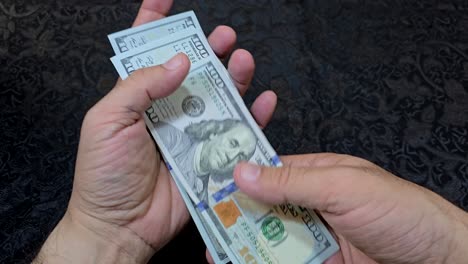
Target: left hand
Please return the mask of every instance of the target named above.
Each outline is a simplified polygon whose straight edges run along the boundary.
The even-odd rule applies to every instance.
[[[280,157],[285,166],[280,168],[262,167],[247,163],[241,163],[234,169],[234,178],[241,191],[256,200],[269,204],[285,204],[289,203],[312,209],[316,209],[330,226],[340,245],[340,251],[323,263],[330,264],[365,263],[419,264],[424,263],[467,263],[468,255],[468,214],[433,192],[398,177],[368,161],[352,156],[329,153],[286,156]]]
[[[83,123],[75,173],[73,192],[66,214],[49,238],[41,251],[43,258],[48,256],[48,252],[61,252],[62,258],[74,261],[87,256],[87,262],[98,259],[91,255],[97,254],[110,262],[120,261],[147,262],[151,256],[177,234],[188,220],[189,214],[173,180],[161,159],[143,121],[143,113],[150,105],[152,100],[166,96],[175,90],[187,75],[189,67],[189,61],[185,55],[178,55],[170,61],[177,62],[178,66],[167,64],[137,71],[125,81],[119,81],[113,90],[88,111]],[[253,76],[255,66],[252,55],[244,50],[238,50],[233,53],[229,62],[228,70],[240,93],[245,93]],[[171,0],[144,0],[134,23],[135,26],[161,18],[168,12],[172,4]],[[219,25],[208,38],[211,46],[219,57],[226,57],[234,46],[236,38],[235,32],[229,27]],[[276,95],[271,92],[265,92],[256,99],[251,110],[260,127],[264,127],[272,116],[276,103]]]

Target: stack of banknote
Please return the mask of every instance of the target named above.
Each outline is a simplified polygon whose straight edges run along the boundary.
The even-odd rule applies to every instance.
[[[267,166],[282,166],[279,158],[250,114],[225,68],[210,47],[194,12],[190,11],[133,28],[128,29],[109,35],[109,39],[116,54],[111,60],[123,80],[139,69],[162,64],[180,52],[186,53],[191,62],[190,73],[179,88],[170,96],[162,99],[155,100],[150,108],[146,111],[145,122],[160,150],[196,225],[216,263],[317,263],[321,263],[335,253],[338,249],[338,245],[317,215],[312,210],[289,204],[273,206],[260,203],[251,199],[239,191],[234,183],[232,174],[234,167],[239,161],[243,160]]]

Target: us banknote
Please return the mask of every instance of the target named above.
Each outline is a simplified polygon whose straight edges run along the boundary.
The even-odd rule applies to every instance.
[[[135,27],[112,34],[108,36],[115,53],[119,54],[127,52],[150,42],[163,39],[172,34],[186,30],[201,30],[200,25],[193,11],[189,11],[180,14]],[[218,241],[211,229],[201,216],[199,211],[196,210],[194,205],[176,178],[174,177],[182,197],[185,202],[193,220],[199,231],[201,236],[205,243],[215,263],[222,264],[229,262],[229,258]]]
[[[195,205],[184,190],[177,177],[173,177],[184,201],[195,224],[201,236],[204,241],[207,248],[216,264],[220,263],[224,264],[229,262],[229,258],[209,226],[204,219],[200,214],[200,212],[196,210]]]
[[[222,64],[217,59],[200,30],[189,30],[146,44],[111,59],[123,80],[138,69],[163,63],[179,52],[185,52],[192,62],[190,73],[179,89],[169,97],[155,101],[146,114],[145,120],[168,163],[168,168],[185,190],[222,245],[230,259],[235,263],[321,263],[337,251],[338,247],[336,243],[315,213],[305,208],[290,205],[278,206],[267,206],[254,201],[238,192],[232,177],[232,171],[236,163],[245,160],[268,166],[281,166],[278,157],[249,113]]]
[[[136,27],[131,28],[108,35],[108,38],[115,53],[116,54],[124,53],[156,40],[162,39],[175,33],[182,32],[188,29],[202,30],[198,21],[193,11],[186,12],[163,19],[158,20]]]

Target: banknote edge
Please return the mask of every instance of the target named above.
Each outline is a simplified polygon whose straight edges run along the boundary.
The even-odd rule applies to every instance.
[[[127,53],[125,52],[120,52],[117,44],[116,39],[124,35],[131,35],[136,34],[150,28],[154,27],[161,26],[171,23],[173,21],[179,20],[185,17],[191,17],[196,25],[198,30],[203,31],[197,17],[192,9],[179,14],[170,16],[160,19],[147,23],[134,27],[129,28],[119,31],[112,33],[107,36],[112,47],[116,55]]]

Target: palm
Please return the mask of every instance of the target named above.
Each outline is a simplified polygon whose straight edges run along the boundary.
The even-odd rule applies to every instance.
[[[121,138],[120,143],[130,149],[123,155],[128,155],[129,161],[127,167],[130,186],[136,186],[136,188],[128,188],[127,199],[132,202],[135,206],[129,208],[128,215],[133,216],[140,215],[136,218],[128,218],[126,225],[145,241],[154,247],[158,247],[162,245],[154,245],[158,241],[168,241],[173,234],[178,232],[183,225],[188,219],[188,212],[174,182],[171,177],[169,172],[156,149],[153,141],[147,132],[142,120],[140,119],[135,127],[129,127],[129,138]],[[162,229],[157,218],[164,219],[165,226]]]
[[[77,161],[76,184],[81,204],[88,208],[95,208],[91,212],[96,218],[116,225],[128,227],[148,243],[156,247],[154,241],[166,238],[178,231],[188,218],[187,211],[166,167],[163,163],[150,136],[147,132],[143,119],[139,117],[132,121],[132,117],[123,111],[118,114],[97,108],[96,113],[100,118],[91,120],[84,120],[82,139]],[[129,120],[133,125],[128,126],[121,121],[121,126],[116,127],[116,120]],[[162,222],[156,220],[162,217],[167,218],[164,222],[168,224],[163,228],[155,226]],[[100,124],[110,124],[104,126]]]

